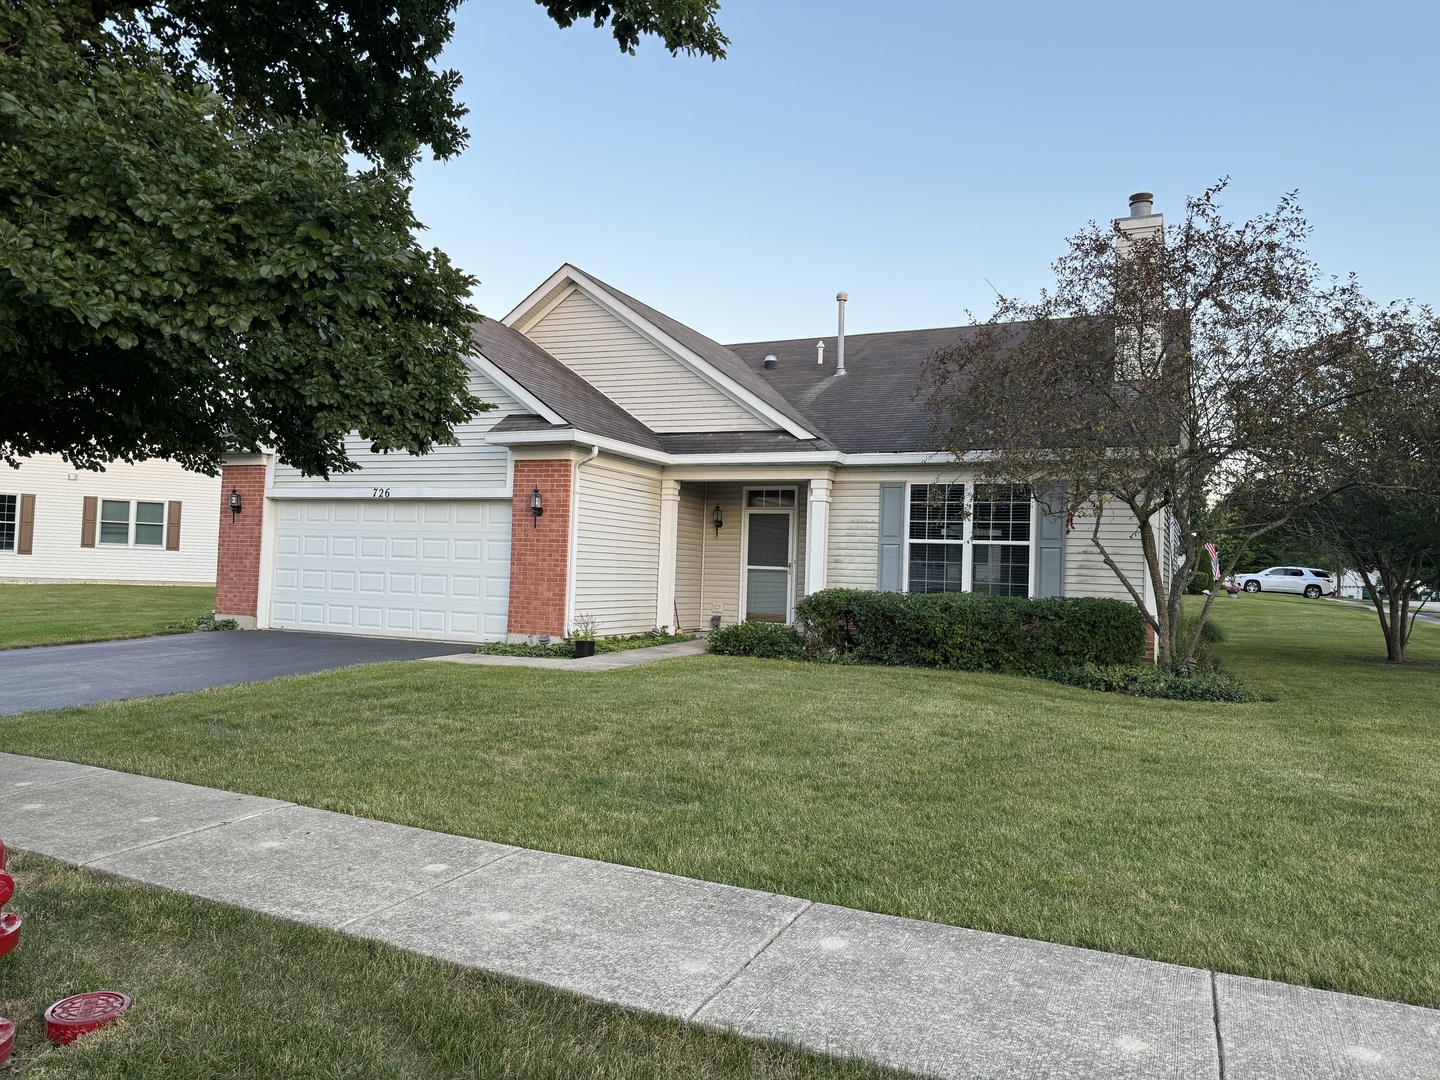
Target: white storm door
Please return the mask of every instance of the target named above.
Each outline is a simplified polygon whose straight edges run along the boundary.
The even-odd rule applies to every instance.
[[[744,552],[744,616],[745,620],[784,623],[791,621],[794,515],[794,510],[752,510],[747,510]]]

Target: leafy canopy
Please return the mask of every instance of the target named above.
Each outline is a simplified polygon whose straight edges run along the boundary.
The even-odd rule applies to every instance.
[[[1094,549],[1150,620],[1164,661],[1193,664],[1204,620],[1180,643],[1180,602],[1217,528],[1208,509],[1213,496],[1249,472],[1264,471],[1285,493],[1289,508],[1322,497],[1336,482],[1314,460],[1333,444],[1334,404],[1356,390],[1341,378],[1355,288],[1326,282],[1306,252],[1307,224],[1293,194],[1270,212],[1241,223],[1227,220],[1218,201],[1224,181],[1186,203],[1183,219],[1162,231],[1155,217],[1128,217],[1103,228],[1094,223],[1068,241],[1068,251],[1055,265],[1055,285],[1032,301],[1001,296],[993,317],[956,346],[933,355],[926,370],[938,446],[955,453],[986,450],[981,472],[996,480],[1030,483],[1044,493],[1050,508],[1090,526],[1071,541]],[[1112,551],[1101,523],[1117,512],[1138,530],[1144,565],[1140,572]],[[1273,521],[1255,524],[1250,535],[1276,527]]]
[[[417,243],[405,175],[422,147],[447,158],[465,145],[457,73],[432,66],[452,33],[456,0],[285,0],[261,9],[224,0],[110,3],[105,0],[0,0],[0,361],[7,407],[0,419],[0,460],[57,452],[81,468],[161,456],[201,471],[216,471],[226,450],[271,445],[283,460],[314,476],[352,470],[343,439],[355,430],[378,451],[422,452],[455,440],[451,429],[485,407],[466,389],[473,311],[465,301],[475,281]],[[632,52],[641,34],[658,34],[669,49],[722,57],[726,40],[714,23],[716,0],[545,0],[546,9],[562,26],[582,17],[609,24],[622,49]],[[346,162],[353,152],[377,164],[356,174]]]

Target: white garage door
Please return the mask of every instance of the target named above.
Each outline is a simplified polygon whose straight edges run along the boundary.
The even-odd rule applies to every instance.
[[[511,507],[508,500],[444,502],[387,500],[296,501],[278,500],[271,625],[280,628],[459,641],[482,641],[504,639],[508,609]]]

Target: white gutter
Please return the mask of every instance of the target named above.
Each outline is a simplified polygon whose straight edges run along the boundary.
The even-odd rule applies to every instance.
[[[663,465],[789,464],[890,465],[940,465],[956,462],[979,462],[991,459],[994,453],[986,451],[970,451],[957,455],[941,452],[873,452],[847,453],[831,450],[678,454],[655,450],[618,440],[601,437],[572,427],[543,430],[488,433],[485,440],[496,445],[588,444],[622,456]]]

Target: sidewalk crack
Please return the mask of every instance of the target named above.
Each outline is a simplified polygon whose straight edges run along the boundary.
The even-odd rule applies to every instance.
[[[116,850],[76,864],[83,867],[88,867],[120,856],[149,848],[181,838],[198,834],[262,816],[282,810],[294,808],[296,804],[283,802],[281,805],[270,807],[250,813],[243,814],[226,820],[184,830],[144,843]]]
[[[785,932],[813,905],[813,901],[805,900],[795,914],[766,938],[744,963],[727,978],[694,1009],[684,1018],[688,1021],[694,1021],[700,1013],[743,974]]]
[[[429,886],[392,903],[349,919],[333,927],[336,931],[343,931],[359,922],[375,918],[448,885],[492,868],[501,862],[527,851],[522,848],[516,848],[448,878],[437,879]]]
[[[1212,997],[1212,1012],[1219,1070],[1219,1080],[1225,1080],[1227,1075],[1224,1042],[1221,1029],[1220,1003],[1218,994],[1217,973],[1211,970],[1210,978]]]

